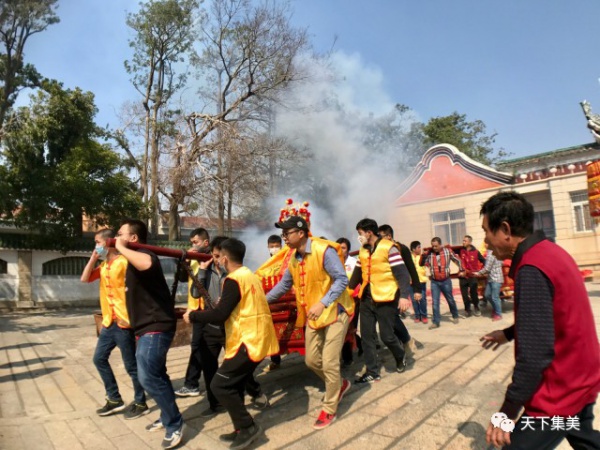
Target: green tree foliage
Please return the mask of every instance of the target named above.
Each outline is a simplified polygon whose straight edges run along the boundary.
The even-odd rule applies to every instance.
[[[24,51],[27,40],[34,34],[44,31],[49,25],[59,22],[59,18],[55,14],[57,0],[0,0],[0,38],[2,45],[0,49],[0,96],[0,131],[3,126],[9,110],[14,104],[19,92],[24,88],[40,86],[41,77],[33,65],[24,62]]]
[[[56,82],[45,82],[42,89],[37,91],[30,106],[20,108],[14,112],[14,119],[6,126],[5,137],[0,155],[3,164],[0,174],[3,193],[0,203],[0,213],[18,227],[26,229],[60,243],[68,242],[69,238],[81,236],[83,216],[93,218],[98,224],[115,223],[124,216],[136,216],[140,214],[141,203],[120,156],[107,145],[99,142],[100,132],[94,121],[96,110],[93,93],[77,90],[66,90]]]
[[[461,151],[476,161],[489,165],[499,161],[509,155],[502,148],[498,149],[494,148],[495,139],[498,133],[488,135],[485,123],[481,120],[467,121],[466,115],[455,112],[450,115],[446,116],[432,118],[423,126],[421,131],[424,135],[424,143],[427,148],[439,144],[447,143],[455,146]]]

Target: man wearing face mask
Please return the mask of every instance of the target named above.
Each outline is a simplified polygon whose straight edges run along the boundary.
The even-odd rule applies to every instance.
[[[202,334],[202,330],[194,324],[192,328],[192,334],[190,343],[191,351],[187,369],[186,370],[185,381],[183,386],[174,393],[179,397],[195,397],[200,396],[199,382],[202,371],[202,362],[200,348],[200,342]],[[190,234],[191,250],[202,253],[210,253],[209,238],[209,234],[205,228],[196,228]],[[179,281],[182,282],[188,281],[188,310],[197,310],[200,306],[200,299],[196,298],[192,295],[192,281],[186,270],[179,272]],[[189,261],[192,274],[197,275],[200,269],[200,263],[194,259]]]
[[[183,319],[187,322],[214,323],[224,323],[226,331],[225,353],[223,362],[210,385],[218,400],[227,410],[233,422],[234,431],[220,436],[221,441],[231,442],[230,449],[244,449],[253,442],[261,431],[260,427],[253,419],[244,406],[243,393],[251,384],[256,389],[261,389],[253,377],[253,372],[264,358],[280,351],[270,311],[259,278],[243,265],[246,248],[244,243],[231,237],[220,244],[220,263],[228,274],[223,283],[222,298],[213,310],[187,312]]]
[[[96,233],[95,238],[96,246],[81,276],[81,282],[90,283],[99,279],[100,289],[100,302],[102,313],[102,327],[99,335],[93,360],[103,382],[106,393],[106,405],[96,412],[101,416],[107,416],[126,409],[125,419],[133,419],[148,413],[148,408],[144,391],[138,379],[138,373],[135,355],[135,336],[131,327],[126,306],[125,291],[125,275],[127,267],[127,260],[114,249],[105,247],[106,239],[116,237],[113,229],[105,229]],[[109,362],[109,357],[115,346],[120,349],[124,365],[132,381],[134,389],[134,402],[126,408],[119,392],[117,382]],[[96,267],[98,260],[104,261]]]
[[[277,235],[272,235],[268,237],[267,244],[269,253],[273,258],[282,248],[282,238]],[[264,371],[269,372],[275,370],[279,368],[281,364],[281,355],[273,355],[271,358],[271,363],[265,367]]]
[[[394,321],[399,311],[405,311],[410,305],[408,298],[410,287],[410,276],[399,249],[394,241],[380,238],[378,225],[374,220],[366,218],[357,223],[358,239],[361,246],[358,261],[351,278],[349,286],[352,289],[360,284],[361,312],[360,323],[363,342],[366,370],[362,376],[355,380],[355,383],[368,383],[380,381],[380,367],[377,360],[376,343],[376,324],[378,323],[382,342],[389,348],[396,361],[396,368],[399,373],[404,372],[406,367],[404,347],[394,332]]]

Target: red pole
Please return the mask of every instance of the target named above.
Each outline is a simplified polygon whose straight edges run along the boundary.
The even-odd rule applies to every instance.
[[[183,255],[187,259],[191,259],[199,261],[205,261],[209,260],[213,257],[210,255],[193,251],[188,251],[181,249],[177,249],[155,246],[145,244],[129,242],[127,243],[127,247],[133,250],[145,249],[150,251],[159,256],[171,257],[173,258],[180,259]],[[110,238],[106,240],[106,245],[109,247],[115,247],[115,238]]]

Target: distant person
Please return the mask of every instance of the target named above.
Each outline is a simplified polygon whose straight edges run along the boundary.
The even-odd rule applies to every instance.
[[[426,274],[425,267],[419,265],[422,253],[421,243],[418,241],[414,241],[410,243],[411,256],[412,260],[418,274],[419,280],[419,286],[415,291],[415,286],[411,285],[411,298],[415,314],[414,321],[416,323],[428,324],[426,289],[428,279]],[[419,300],[414,294],[420,291],[421,297]]]
[[[229,414],[233,423],[234,431],[220,436],[221,441],[231,442],[230,448],[239,449],[245,448],[255,440],[262,430],[249,413],[244,404],[244,390],[253,385],[256,390],[260,390],[260,385],[254,380],[253,373],[256,368],[265,357],[277,353],[279,348],[271,314],[259,278],[249,269],[243,265],[246,249],[245,244],[238,239],[230,238],[220,244],[220,258],[217,262],[227,274],[224,281],[221,299],[213,310],[187,312],[183,319],[188,322],[211,323],[225,323],[225,334],[226,338],[224,359],[211,383],[211,388],[220,404],[224,406]]]
[[[459,267],[459,276],[464,276],[465,274],[461,261],[454,253],[451,249],[442,246],[442,240],[438,237],[434,237],[431,241],[432,249],[421,258],[420,265],[430,268],[431,278],[431,288],[433,303],[433,319],[429,329],[434,329],[439,328],[441,319],[440,308],[440,294],[443,294],[449,306],[452,317],[452,322],[458,325],[458,312],[452,291],[452,282],[450,276],[450,265],[452,261]]]
[[[345,366],[350,366],[353,362],[353,344],[355,341],[359,356],[363,353],[361,339],[357,332],[359,316],[359,307],[360,303],[358,297],[359,286],[354,291],[348,291],[355,303],[355,309],[354,316],[350,324],[348,333],[342,349],[342,360]],[[340,246],[344,259],[344,263],[346,275],[350,278],[358,260],[349,254],[351,249],[351,243],[346,237],[339,237],[336,241]],[[353,341],[347,337],[353,333]]]
[[[476,316],[482,316],[479,308],[478,285],[477,278],[469,276],[470,273],[477,272],[482,268],[485,263],[484,258],[476,247],[472,245],[472,237],[466,234],[463,239],[463,247],[460,251],[459,255],[466,275],[459,279],[460,289],[464,304],[466,317],[470,317],[472,314]],[[471,305],[473,308],[473,312],[471,312]]]
[[[162,443],[163,448],[174,448],[182,442],[185,428],[184,422],[175,400],[175,394],[166,367],[167,352],[174,338],[176,327],[175,307],[157,255],[147,250],[132,250],[127,247],[128,242],[145,244],[147,239],[147,227],[142,221],[129,219],[123,222],[117,234],[116,248],[128,261],[126,276],[126,300],[128,314],[137,339],[136,354],[139,382],[155,401],[161,411],[160,418],[146,428],[149,431],[167,430]]]
[[[487,276],[487,280],[485,292],[485,297],[490,298],[493,310],[491,315],[492,321],[498,321],[502,319],[502,311],[500,293],[504,278],[502,267],[502,262],[500,261],[494,256],[493,251],[488,249],[486,253],[486,262],[484,268],[479,271],[472,274],[472,276],[477,277]]]
[[[103,382],[106,394],[106,405],[97,411],[98,415],[107,416],[125,410],[125,419],[134,419],[149,412],[144,391],[138,379],[138,372],[135,354],[136,345],[134,332],[131,327],[126,305],[125,286],[125,278],[127,267],[127,260],[114,249],[106,247],[106,239],[116,237],[113,229],[105,229],[95,233],[95,240],[96,246],[81,276],[81,281],[88,284],[99,279],[100,291],[100,304],[102,312],[102,327],[99,334],[93,361]],[[134,391],[134,401],[127,408],[122,399],[115,376],[109,362],[109,356],[115,347],[119,347],[125,368],[131,378]],[[101,264],[96,267],[98,260],[102,260]]]
[[[273,257],[280,252],[283,246],[282,239],[279,235],[272,235],[268,237],[267,244],[268,250],[271,257]],[[279,354],[271,356],[271,363],[265,367],[264,371],[269,372],[280,368],[281,362],[281,356]]]
[[[490,423],[486,434],[487,442],[505,449],[554,449],[564,438],[574,449],[600,449],[600,432],[593,429],[595,401],[600,390],[600,347],[589,297],[577,265],[569,253],[547,239],[542,231],[533,232],[534,208],[523,195],[512,192],[501,192],[487,199],[481,207],[482,223],[486,241],[498,260],[511,259],[510,277],[515,281],[514,325],[503,330],[496,330],[482,337],[483,347],[493,349],[514,339],[515,364],[511,383],[508,387],[500,411],[517,423],[513,433],[508,433]],[[551,427],[562,422],[565,426]],[[524,408],[523,414],[519,420],[520,411]]]

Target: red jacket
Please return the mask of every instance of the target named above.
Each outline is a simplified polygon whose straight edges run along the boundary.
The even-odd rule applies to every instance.
[[[472,245],[470,245],[469,248],[464,248],[464,247],[460,250],[459,255],[463,265],[463,269],[469,272],[476,272],[482,269],[484,263],[482,263],[483,257],[477,249]]]
[[[543,240],[526,251],[515,270],[515,278],[521,267],[527,265],[536,267],[549,279],[554,288],[553,304],[555,337],[554,346],[554,357],[550,365],[543,371],[541,383],[535,393],[525,404],[525,414],[533,417],[550,416],[556,415],[565,417],[577,414],[588,404],[594,402],[600,390],[600,349],[589,297],[575,261],[564,249],[547,240]],[[518,345],[518,336],[515,332],[515,352]],[[515,302],[515,318],[517,306]]]

